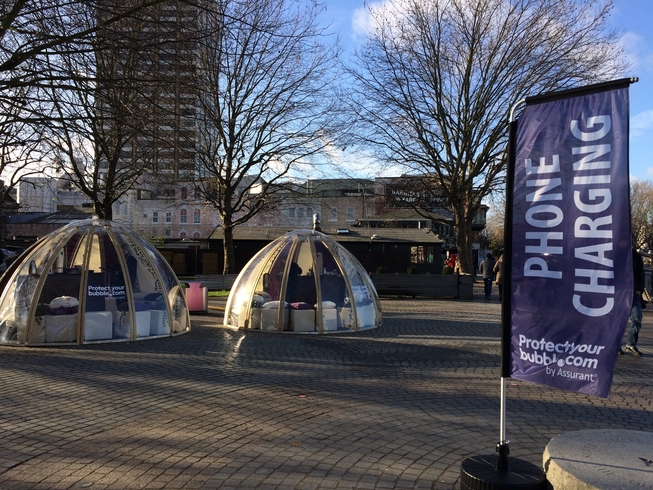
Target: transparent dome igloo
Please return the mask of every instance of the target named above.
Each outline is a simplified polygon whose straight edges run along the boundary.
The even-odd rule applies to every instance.
[[[184,295],[176,276],[166,261],[154,247],[126,228],[110,221],[90,219],[73,222],[45,236],[19,257],[0,279],[0,343],[32,345],[65,344],[79,344],[96,342],[129,341],[168,336],[190,331],[190,318]]]
[[[323,233],[310,230],[296,230],[288,233],[272,242],[255,255],[239,274],[230,293],[224,317],[224,325],[229,327],[276,332],[328,333],[353,331],[376,328],[381,325],[382,317],[378,296],[369,276],[355,257],[343,247]]]

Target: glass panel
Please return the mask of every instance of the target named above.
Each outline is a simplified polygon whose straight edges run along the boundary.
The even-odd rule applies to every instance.
[[[131,306],[127,296],[126,278],[120,263],[118,252],[105,228],[97,228],[91,238],[92,247],[90,251],[89,264],[95,264],[88,271],[83,325],[84,341],[129,340],[131,332]]]
[[[169,292],[167,298],[171,310],[175,307],[175,302],[179,300],[177,296],[177,292],[180,286],[179,282],[174,272],[166,260],[149,244],[140,237],[136,235],[129,235],[129,239],[137,243],[144,254],[141,258],[142,263],[148,263],[147,268],[152,277],[152,280],[156,281],[156,275],[155,271],[149,268],[153,266],[159,274],[163,284],[157,282],[153,283],[152,291],[146,294],[142,299],[149,302],[150,318],[151,326],[150,335],[154,336],[169,335],[172,324],[169,317],[165,302],[166,300],[165,291]],[[164,303],[160,303],[156,293],[162,293]],[[141,287],[141,293],[145,291]]]
[[[176,334],[186,332],[190,330],[190,319],[188,310],[180,286],[174,286],[170,292],[170,297],[173,297],[171,312],[172,310],[172,328],[173,334]]]
[[[83,256],[87,241],[84,237],[85,233],[77,230],[74,235],[69,239],[57,255],[50,270],[43,277],[43,286],[38,296],[34,318],[30,326],[29,343],[68,343],[77,342],[78,311],[82,278]]]
[[[34,294],[45,267],[61,240],[71,233],[70,229],[57,232],[49,239],[45,241],[28,257],[21,263],[14,275],[7,283],[7,290],[3,296],[0,306],[0,341],[11,343],[26,343],[26,332],[30,307],[34,299]],[[34,339],[30,343],[39,343],[44,342],[44,327],[40,325],[33,325]]]
[[[90,270],[101,270],[101,251],[100,246],[99,239],[97,235],[93,235],[91,239],[91,249],[88,268]],[[78,252],[82,255],[85,251],[81,247]]]
[[[267,262],[265,259],[270,251],[276,247],[280,247],[279,242],[276,241],[269,244],[256,255],[245,267],[241,272],[230,293],[226,310],[226,324],[235,327],[245,327],[245,321],[249,318],[250,320],[247,325],[247,328],[260,329],[261,305],[270,297],[263,291],[263,276],[262,272]],[[251,304],[251,310],[248,312],[248,304]]]
[[[5,343],[18,343],[17,318],[23,315],[27,316],[29,311],[29,302],[23,302],[20,305],[17,301],[17,291],[20,291],[19,282],[24,282],[27,276],[19,275],[16,280],[9,283],[0,302],[0,342]],[[19,323],[26,325],[27,320],[26,318]]]
[[[378,304],[375,300],[375,293],[371,286],[371,282],[365,280],[362,275],[367,273],[360,270],[355,261],[345,249],[340,247],[335,250],[349,282],[351,288],[340,312],[341,325],[345,328],[352,328],[355,324],[358,329],[374,328],[376,325],[377,308]],[[352,308],[352,301],[355,307],[355,313]]]
[[[361,277],[366,285],[368,292],[373,304],[375,312],[374,326],[377,327],[382,324],[382,312],[380,300],[373,283],[370,277],[365,270],[361,268]],[[353,258],[353,254],[351,257]]]
[[[322,241],[316,241],[315,246],[318,263],[321,263],[321,269],[320,280],[322,305],[323,327],[324,331],[330,331],[340,329],[346,329],[342,321],[340,321],[337,313],[342,311],[342,309],[345,305],[345,298],[348,297],[346,285],[342,272],[337,262],[332,253],[325,245]]]
[[[130,235],[129,238],[137,242],[147,255],[149,259],[154,265],[161,276],[164,290],[169,291],[174,286],[180,286],[177,278],[167,261],[158,253],[153,249],[151,245],[138,236],[134,235]]]
[[[375,321],[376,315],[373,300],[369,290],[362,277],[360,272],[349,258],[343,254],[341,258],[347,272],[351,287],[350,304],[353,295],[356,309],[357,323],[358,329],[372,328],[375,327]]]
[[[316,246],[316,250],[321,251],[323,246],[325,249],[322,256],[324,274],[321,279],[323,306],[323,310],[327,309],[324,307],[336,307],[336,330],[348,330],[354,328],[354,321],[353,310],[351,307],[345,269],[341,259],[341,253],[344,249],[335,242],[323,238],[323,242],[321,247]],[[328,321],[324,321],[325,329],[333,329],[333,320],[332,318],[330,326]],[[326,311],[323,315],[332,314],[333,312]]]
[[[33,294],[37,286],[39,276],[33,273],[36,269],[32,268],[31,274],[27,267],[23,267],[10,283],[0,305],[0,341],[6,343],[24,343],[26,340],[25,335],[29,312]],[[38,337],[34,342],[45,342]],[[40,327],[35,330],[40,330]]]
[[[70,238],[64,247],[68,267],[77,271],[81,272],[84,266],[84,257],[87,241],[83,239],[86,234],[86,231],[83,232],[79,231]]]
[[[121,234],[117,237],[125,260],[133,294],[137,337],[147,337],[153,335],[169,335],[169,322],[165,298],[161,282],[150,259],[152,254],[148,254],[130,235]]]
[[[313,272],[313,258],[309,242],[305,236],[299,236],[297,251],[289,269],[286,291],[286,302],[291,303],[306,303],[312,306],[317,302],[316,293],[315,280]]]
[[[286,330],[289,328],[288,319],[288,306],[285,302],[281,302],[282,287],[284,286],[284,274],[285,268],[293,243],[293,238],[287,238],[285,243],[277,248],[271,255],[270,260],[266,265],[265,270],[270,271],[261,275],[258,291],[262,290],[261,323],[261,329],[266,330]],[[281,317],[281,323],[278,321]]]
[[[381,321],[380,314],[381,310],[378,297],[371,280],[365,271],[356,265],[357,263],[353,257],[348,251],[343,249],[341,255],[341,259],[344,265],[348,275],[356,308],[356,313],[358,324],[358,329],[376,328],[377,323]]]
[[[265,268],[270,271],[261,277],[261,285],[264,292],[269,296],[269,300],[276,301],[280,300],[281,289],[285,267],[292,245],[292,241],[290,238],[285,244],[277,249],[270,257],[270,264],[269,268]]]
[[[308,236],[296,236],[296,246],[293,259],[289,267],[286,290],[286,302],[289,306],[289,322],[288,329],[295,332],[316,332],[315,304],[317,303],[313,256]]]
[[[47,263],[58,246],[67,235],[72,234],[70,229],[55,234],[52,238],[44,241],[41,246],[37,249],[32,257],[27,262],[33,262],[36,269],[36,274],[38,275],[43,274]],[[24,266],[29,267],[29,263]]]

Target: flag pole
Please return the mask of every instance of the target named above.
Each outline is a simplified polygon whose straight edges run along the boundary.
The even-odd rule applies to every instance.
[[[517,336],[522,325],[512,325],[513,310],[517,307],[521,297],[531,292],[540,283],[532,281],[519,281],[520,292],[513,297],[513,283],[527,276],[526,272],[517,270],[513,279],[513,267],[521,263],[527,247],[524,243],[528,234],[521,235],[524,218],[528,218],[523,199],[528,201],[526,185],[522,185],[522,169],[528,162],[521,157],[528,159],[532,149],[530,145],[549,143],[550,135],[546,132],[550,127],[554,131],[570,131],[574,138],[584,141],[583,131],[579,131],[574,125],[561,129],[555,114],[545,113],[551,108],[539,106],[568,99],[578,99],[615,89],[625,88],[638,79],[629,78],[556,92],[545,93],[519,101],[511,109],[509,115],[509,138],[506,154],[506,195],[503,266],[504,270],[501,304],[501,366],[500,434],[495,454],[471,456],[462,462],[460,478],[461,488],[468,489],[544,489],[547,485],[543,467],[509,456],[509,443],[506,437],[506,398],[507,379],[540,380],[542,368],[530,377],[524,376],[522,362],[512,354],[513,335]],[[577,104],[579,109],[588,105],[615,113],[615,104],[623,103],[624,93],[614,93],[610,101],[595,96],[585,100],[566,101],[563,105]],[[610,130],[610,122],[603,123],[605,128],[593,128],[594,120],[587,119],[588,134],[601,137]],[[622,133],[627,126],[623,118],[627,116],[627,108],[622,105],[613,124],[617,123],[615,131]],[[531,324],[535,320],[531,311],[524,313],[521,323]],[[568,191],[571,179],[558,179],[564,191]],[[542,163],[542,173],[549,173],[554,166]],[[620,146],[614,157],[624,159],[624,148]],[[519,126],[515,117],[521,104],[525,104],[527,108],[519,113]],[[571,154],[571,140],[563,149]],[[538,147],[533,154],[538,157],[542,148]],[[520,179],[519,187],[515,185],[516,177]],[[519,150],[520,160],[516,161]],[[538,117],[542,117],[542,126]],[[583,178],[591,178],[583,174]],[[621,185],[623,179],[618,179]],[[552,298],[557,299],[555,293]]]
[[[506,188],[506,198],[504,228],[504,243],[503,264],[504,272],[503,276],[501,314],[502,331],[501,336],[501,373],[500,396],[500,427],[499,442],[496,447],[497,463],[497,472],[507,472],[508,466],[509,442],[506,438],[506,391],[507,379],[511,376],[510,341],[511,284],[512,250],[513,198],[513,189],[515,169],[515,153],[517,126],[515,115],[517,108],[524,103],[526,99],[522,99],[515,104],[510,111],[509,126],[509,139],[507,153]]]
[[[518,490],[535,489],[540,490],[546,488],[546,478],[541,468],[529,462],[515,458],[508,458],[510,442],[506,440],[506,391],[507,379],[511,377],[511,357],[510,353],[511,331],[511,282],[513,223],[513,191],[515,171],[517,125],[515,118],[515,112],[521,104],[526,103],[525,99],[517,102],[510,111],[509,126],[509,138],[507,152],[505,220],[504,229],[503,277],[501,305],[501,372],[500,433],[495,455],[478,455],[467,458],[461,464],[460,482],[461,488],[470,489]]]

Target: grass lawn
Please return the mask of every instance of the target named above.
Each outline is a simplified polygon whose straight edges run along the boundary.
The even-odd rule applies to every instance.
[[[221,291],[209,291],[208,294],[209,297],[228,297],[230,292],[231,291],[223,290]]]

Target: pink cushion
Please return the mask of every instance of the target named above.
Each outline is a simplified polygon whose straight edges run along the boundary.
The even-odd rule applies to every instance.
[[[305,302],[295,302],[290,304],[293,309],[300,310],[312,310],[313,308],[314,307],[310,304]]]

